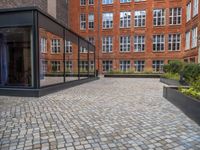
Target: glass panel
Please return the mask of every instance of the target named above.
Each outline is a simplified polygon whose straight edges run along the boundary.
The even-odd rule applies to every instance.
[[[92,45],[90,45],[89,48],[89,74],[90,76],[94,76],[95,72],[95,55],[94,57],[95,53],[95,47]]]
[[[55,34],[43,28],[39,28],[39,32],[40,50],[40,85],[41,87],[55,84],[62,83],[64,82],[64,63],[63,59],[64,49],[64,41],[62,37]]]
[[[29,87],[33,86],[33,82],[32,51],[32,39],[31,28],[29,27],[25,27],[21,28],[1,28],[0,31],[0,86],[16,86]]]
[[[76,80],[78,80],[78,37],[74,34],[71,32],[67,30],[65,32],[65,80],[66,82]]]

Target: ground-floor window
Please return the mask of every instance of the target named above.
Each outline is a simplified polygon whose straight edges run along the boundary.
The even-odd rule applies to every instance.
[[[120,63],[120,71],[125,72],[131,71],[130,70],[130,60],[121,60]]]
[[[136,60],[135,62],[134,60],[135,70],[137,72],[143,72],[144,71],[145,61],[143,60]]]
[[[65,64],[65,72],[72,72],[72,61],[66,61]]]
[[[153,60],[152,66],[153,68],[153,72],[163,72],[164,61],[162,60]]]
[[[103,72],[111,72],[113,67],[113,63],[112,60],[105,60],[102,62],[103,68]]]
[[[60,67],[61,69],[60,65],[60,61],[51,61],[51,66],[52,72],[60,72]]]
[[[80,72],[88,72],[88,61],[87,61],[83,60],[85,61],[80,61]]]

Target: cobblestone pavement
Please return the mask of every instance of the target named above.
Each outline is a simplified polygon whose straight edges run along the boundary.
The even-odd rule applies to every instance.
[[[186,116],[178,109],[162,97],[162,90],[163,84],[159,83],[159,79],[126,79],[102,78],[102,79],[65,90],[39,98],[27,98],[5,97],[0,97],[0,149],[3,150],[9,149],[13,150],[17,149],[21,150],[36,149],[58,149],[97,150],[101,149],[105,150],[142,149],[175,149],[179,150],[200,149],[200,127]]]

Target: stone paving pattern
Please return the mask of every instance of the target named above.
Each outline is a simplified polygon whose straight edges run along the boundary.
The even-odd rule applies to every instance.
[[[162,97],[162,90],[163,84],[157,79],[126,79],[102,78],[98,80],[39,98],[2,97],[0,97],[0,150],[6,150],[8,149],[13,150],[17,149],[22,150],[40,149],[45,150],[51,149],[84,150],[123,150],[128,149],[132,150],[147,149],[166,150],[170,149],[181,150],[200,149],[200,127],[194,122],[187,117],[178,109]]]

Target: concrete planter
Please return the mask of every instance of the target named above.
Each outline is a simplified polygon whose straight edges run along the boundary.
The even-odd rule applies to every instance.
[[[181,84],[179,81],[171,79],[169,79],[161,77],[160,79],[160,83],[161,82],[168,85],[180,86]]]
[[[161,74],[105,74],[104,77],[111,78],[160,78]]]
[[[173,86],[175,87],[164,86],[163,91],[163,97],[164,97],[173,104],[181,110],[190,118],[196,122],[196,123],[200,125],[200,100],[198,100],[189,96],[185,95],[178,91],[178,87]]]

